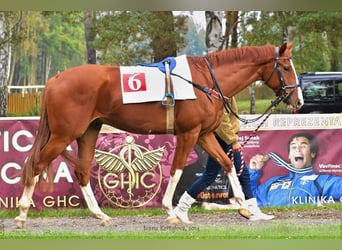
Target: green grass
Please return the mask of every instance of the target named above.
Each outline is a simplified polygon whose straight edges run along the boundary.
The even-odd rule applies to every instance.
[[[293,221],[288,222],[275,220],[270,223],[266,223],[262,225],[255,223],[248,223],[248,226],[227,224],[225,227],[210,226],[206,227],[197,227],[196,224],[188,226],[161,226],[157,228],[135,231],[116,231],[115,228],[110,227],[99,232],[91,233],[82,233],[70,231],[52,231],[50,230],[38,233],[30,231],[29,229],[19,230],[13,230],[0,233],[0,239],[342,239],[341,229],[342,230],[341,220],[335,223],[311,225],[301,225],[297,224]],[[30,211],[28,216],[32,218],[39,217],[63,217],[90,216],[88,209],[50,209],[39,211]],[[135,209],[131,210],[121,209],[102,209],[110,216],[130,216],[135,215],[144,216],[165,215],[164,211],[158,208],[151,209]],[[315,210],[317,214],[331,210],[342,210],[342,203],[337,204],[332,204],[322,207],[303,206],[291,207],[286,207],[264,208],[263,210],[267,212],[292,211],[294,212],[308,209]],[[17,217],[17,211],[11,210],[0,212],[0,225],[1,219]],[[193,206],[190,211],[190,214],[199,213],[208,213],[208,211],[200,207]],[[216,211],[210,211],[210,213],[237,213],[233,210],[218,210]]]
[[[51,217],[72,217],[89,216],[90,214],[89,209],[77,208],[55,209],[51,208],[38,211],[31,208],[28,213],[28,217],[32,218]],[[159,208],[135,209],[106,208],[102,208],[103,212],[110,216],[132,216],[137,215],[144,216],[165,215],[165,211]],[[264,207],[262,211],[273,213],[279,211],[293,211],[293,212],[305,210],[314,210],[318,212],[323,211],[329,209],[342,210],[342,203],[337,203],[333,204],[329,204],[325,206],[314,207],[309,205],[304,205],[289,207]],[[10,209],[6,210],[0,210],[0,219],[13,218],[18,215],[18,210],[14,209]],[[189,214],[194,213],[208,213],[208,211],[199,206],[194,206],[190,208]],[[217,213],[235,213],[235,210],[214,210],[210,212]]]
[[[196,228],[196,226],[179,228],[168,227],[157,230],[133,231],[116,231],[112,229],[95,233],[83,234],[70,231],[47,231],[40,233],[33,233],[27,230],[19,230],[7,232],[3,236],[3,238],[10,239],[341,239],[340,226],[338,223],[331,225],[303,226],[299,226],[280,223],[276,223],[271,225],[255,226],[241,226],[237,225],[233,226],[221,227]]]

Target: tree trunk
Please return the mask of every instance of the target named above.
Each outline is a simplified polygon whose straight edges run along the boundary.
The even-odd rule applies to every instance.
[[[239,16],[239,12],[237,11],[226,11],[225,13],[226,19],[226,23],[225,40],[225,44],[224,48],[227,49],[230,47],[231,48],[237,48],[238,46],[238,29],[237,31]]]
[[[9,51],[10,46],[9,45],[6,41],[8,38],[5,32],[1,32],[0,35],[0,117],[4,117],[7,116],[7,98],[8,72],[8,65],[10,62],[9,54],[10,55]],[[0,19],[1,26],[5,26],[5,17],[1,14]]]
[[[254,84],[253,84],[248,87],[250,96],[250,114],[255,114],[256,112],[255,101],[256,97],[255,99],[255,93]]]
[[[87,53],[87,63],[92,64],[96,64],[97,60],[96,59],[96,50],[92,47],[91,42],[94,41],[96,34],[93,30],[92,27],[93,20],[94,16],[94,12],[90,11],[84,11],[84,19],[85,37]]]
[[[338,71],[339,69],[339,62],[338,53],[337,53],[339,50],[339,42],[336,35],[332,35],[330,39],[331,47],[332,45],[331,62],[331,71]]]

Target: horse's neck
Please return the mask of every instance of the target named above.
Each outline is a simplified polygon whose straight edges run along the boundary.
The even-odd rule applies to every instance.
[[[226,96],[230,97],[235,95],[247,87],[254,82],[262,79],[262,72],[267,62],[274,58],[274,47],[270,46],[265,46],[263,47],[255,47],[244,49],[246,48],[237,49],[233,51],[234,55],[228,55],[229,51],[223,51],[221,56],[219,53],[216,55],[218,59],[216,64],[213,65],[215,76],[217,80],[220,85],[222,91]]]

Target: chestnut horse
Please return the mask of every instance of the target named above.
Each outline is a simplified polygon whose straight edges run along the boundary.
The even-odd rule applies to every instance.
[[[90,170],[95,151],[95,146],[102,124],[107,124],[125,131],[141,134],[167,134],[166,108],[160,101],[134,104],[123,104],[120,80],[120,67],[116,66],[85,65],[66,70],[49,79],[46,85],[42,101],[40,121],[37,135],[23,170],[22,182],[25,188],[19,203],[19,216],[14,219],[19,228],[23,228],[27,218],[27,214],[36,184],[44,172],[48,170],[51,163],[57,156],[61,155],[75,163],[75,174],[78,180],[86,202],[93,216],[101,220],[101,224],[105,225],[110,221],[110,217],[103,213],[99,207],[89,183],[90,177]],[[198,85],[194,90],[197,99],[181,100],[176,100],[174,110],[173,131],[177,138],[176,151],[170,173],[170,179],[163,201],[163,206],[170,210],[172,206],[172,197],[185,165],[188,156],[196,143],[204,149],[212,158],[216,159],[228,174],[232,168],[232,163],[216,140],[213,132],[219,125],[223,111],[224,100],[235,95],[255,81],[262,80],[273,90],[277,96],[283,96],[283,101],[296,110],[300,108],[303,103],[301,91],[298,85],[296,72],[291,59],[292,44],[285,43],[278,47],[272,45],[260,46],[249,46],[211,53],[205,56],[186,56],[193,82]],[[78,157],[73,157],[67,153],[66,147],[76,139],[78,146]],[[220,93],[216,99],[212,92]]]

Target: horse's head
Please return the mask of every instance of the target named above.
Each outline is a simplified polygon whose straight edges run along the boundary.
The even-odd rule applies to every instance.
[[[289,109],[293,110],[297,110],[301,108],[304,103],[302,92],[300,87],[298,83],[298,80],[295,68],[292,62],[292,52],[293,45],[285,43],[279,47],[276,47],[274,60],[274,64],[270,65],[264,72],[263,77],[267,85],[272,88],[278,97],[287,104]]]

